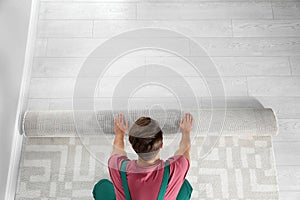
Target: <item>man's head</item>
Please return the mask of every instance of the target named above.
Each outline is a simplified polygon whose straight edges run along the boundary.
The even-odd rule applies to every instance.
[[[155,158],[163,144],[163,134],[161,129],[159,126],[158,122],[154,120],[149,117],[140,117],[132,126],[129,131],[129,140],[134,150],[138,155],[140,158],[146,161],[149,161]]]

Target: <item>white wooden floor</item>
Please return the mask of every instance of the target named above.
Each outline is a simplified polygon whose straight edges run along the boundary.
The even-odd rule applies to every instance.
[[[30,100],[27,109],[71,109],[73,92],[76,76],[85,58],[91,51],[105,40],[118,33],[130,29],[153,26],[179,31],[195,39],[199,44],[203,46],[214,61],[224,81],[227,96],[254,96],[266,107],[270,107],[275,110],[279,119],[280,132],[274,139],[275,154],[277,165],[281,199],[286,200],[300,200],[300,1],[292,1],[284,0],[280,1],[262,0],[256,1],[236,0],[230,1],[216,0],[91,0],[40,0],[38,28],[30,88]],[[187,66],[175,57],[151,53],[144,52],[144,54],[136,53],[126,58],[120,59],[116,65],[125,70],[134,65],[142,65],[150,62],[166,63],[183,70],[184,75],[188,80],[193,81],[193,74],[189,74]],[[116,71],[111,70],[105,78],[104,89],[104,96],[109,97],[115,81],[122,74],[122,70]],[[182,41],[181,48],[183,53],[193,57],[194,48],[187,41]],[[200,89],[199,94],[206,96],[205,90]],[[152,76],[156,74],[147,74],[147,68],[143,74]],[[158,70],[157,74],[168,76]],[[101,102],[101,106],[105,107],[107,102]],[[168,77],[169,81],[176,80]],[[160,40],[165,38],[156,38]]]

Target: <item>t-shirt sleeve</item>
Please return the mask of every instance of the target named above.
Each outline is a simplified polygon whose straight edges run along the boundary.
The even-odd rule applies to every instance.
[[[119,170],[123,161],[128,159],[127,156],[126,156],[119,154],[115,154],[111,156],[108,161],[108,167],[113,169],[117,169]]]
[[[170,163],[170,171],[169,182],[168,186],[167,193],[166,195],[171,197],[171,200],[174,195],[176,197],[184,181],[190,166],[190,165],[189,161],[183,156],[181,155],[177,155],[172,157],[171,156],[168,160]]]
[[[128,159],[127,157],[119,154],[115,154],[111,156],[108,161],[108,166],[110,177],[113,183],[114,187],[116,191],[116,195],[117,199],[125,199],[125,196],[123,188],[121,179],[120,172],[121,165],[123,161]]]

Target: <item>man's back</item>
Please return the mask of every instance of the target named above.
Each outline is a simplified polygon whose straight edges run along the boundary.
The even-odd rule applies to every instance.
[[[164,165],[165,161],[159,159],[154,165],[146,167],[142,167],[138,166],[136,160],[132,160],[127,163],[126,171],[128,183],[130,194],[132,200],[138,200],[143,199],[152,200],[156,200],[160,189],[164,172]],[[181,155],[177,155],[169,158],[168,160],[170,164],[170,171],[169,180],[166,192],[165,199],[168,200],[175,200],[180,189],[184,181],[189,168],[189,161],[185,157]],[[128,157],[117,154],[111,156],[108,162],[109,168],[110,176],[115,188],[116,196],[116,200],[122,200],[126,199],[124,191],[122,184],[120,172],[121,163],[125,160],[127,160]]]

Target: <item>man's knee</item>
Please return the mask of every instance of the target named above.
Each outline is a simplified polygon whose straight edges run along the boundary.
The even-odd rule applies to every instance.
[[[112,182],[107,179],[102,179],[94,185],[93,192],[93,196],[95,200],[115,200],[116,198],[116,197],[113,184],[112,183]]]

